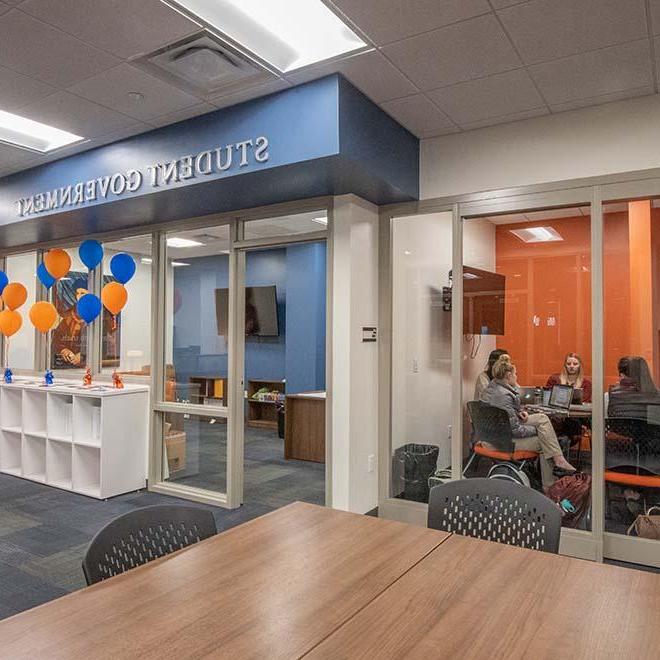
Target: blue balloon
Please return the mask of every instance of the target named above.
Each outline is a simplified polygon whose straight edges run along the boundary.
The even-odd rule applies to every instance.
[[[8,283],[9,283],[9,279],[5,272],[0,270],[0,294],[1,296],[2,292]]]
[[[126,284],[133,276],[136,269],[136,265],[134,259],[129,255],[125,253],[119,253],[112,257],[110,264],[110,269],[115,279],[122,284]]]
[[[37,274],[38,278],[43,285],[48,289],[50,289],[56,281],[50,274],[47,269],[44,263],[40,263],[37,269]]]
[[[93,294],[88,293],[82,296],[78,301],[76,307],[78,316],[84,320],[88,324],[98,317],[102,309],[102,304],[100,299]]]
[[[79,247],[79,255],[81,260],[89,270],[93,270],[96,266],[100,264],[103,258],[103,247],[98,241],[90,239],[83,242]]]

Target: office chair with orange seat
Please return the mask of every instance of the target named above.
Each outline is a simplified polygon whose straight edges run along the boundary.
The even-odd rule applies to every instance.
[[[464,478],[474,461],[481,457],[485,457],[494,462],[488,473],[488,477],[502,478],[520,483],[520,479],[514,476],[521,472],[528,461],[536,461],[539,457],[539,452],[515,449],[509,417],[506,411],[480,401],[472,401],[467,403],[468,412],[473,425],[472,454],[463,471]],[[501,469],[503,467],[513,468],[511,470]]]

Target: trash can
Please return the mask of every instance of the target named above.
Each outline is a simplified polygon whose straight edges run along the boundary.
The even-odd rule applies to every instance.
[[[285,411],[283,406],[280,408],[278,408],[277,417],[278,432],[278,436],[281,440],[285,438]]]
[[[392,467],[392,483],[394,496],[403,499],[427,503],[429,496],[429,477],[435,472],[439,453],[439,447],[434,445],[409,443],[396,449],[394,453]]]

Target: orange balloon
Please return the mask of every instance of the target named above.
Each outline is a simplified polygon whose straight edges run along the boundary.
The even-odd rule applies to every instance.
[[[31,322],[41,333],[46,333],[53,328],[57,320],[58,314],[56,309],[52,303],[45,301],[41,301],[33,304],[30,309],[29,316]]]
[[[2,293],[2,298],[6,307],[10,310],[15,310],[25,303],[27,299],[27,289],[23,284],[16,282],[7,284]]]
[[[59,279],[67,275],[71,266],[71,258],[65,250],[61,249],[52,249],[44,255],[44,263],[49,274],[55,279]]]
[[[22,318],[19,312],[6,309],[0,312],[0,332],[9,338],[16,333],[22,326]]]
[[[104,306],[115,316],[120,313],[120,312],[127,302],[128,294],[126,288],[118,282],[110,282],[103,287],[101,294],[101,299]]]

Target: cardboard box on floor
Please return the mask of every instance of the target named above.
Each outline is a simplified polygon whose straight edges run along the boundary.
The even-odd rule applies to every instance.
[[[172,474],[186,468],[186,432],[171,429],[171,424],[166,422],[164,425],[165,446],[169,472]]]

